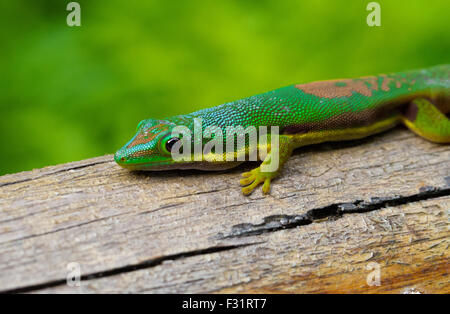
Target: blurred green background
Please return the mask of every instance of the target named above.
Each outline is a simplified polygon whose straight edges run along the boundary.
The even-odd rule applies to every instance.
[[[399,71],[449,62],[450,43],[449,0],[378,1],[381,5],[381,27],[368,27],[366,23],[368,1],[341,1],[299,0],[295,1],[227,0],[126,1],[112,0],[80,1],[82,27],[68,27],[66,21],[68,0],[1,1],[0,96],[1,123],[0,128],[0,174],[9,173],[112,153],[132,136],[139,121],[145,118],[158,118],[185,113],[245,97],[294,83]]]

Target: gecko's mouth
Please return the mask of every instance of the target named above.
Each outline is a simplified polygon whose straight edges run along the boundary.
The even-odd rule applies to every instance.
[[[127,160],[126,157],[121,157],[118,159],[115,158],[116,163],[120,166],[126,169],[131,170],[167,170],[173,168],[173,169],[177,168],[177,164],[172,164],[170,159],[157,161],[154,162],[142,159]]]
[[[156,160],[152,160],[152,155],[148,156],[139,156],[141,157],[131,156],[132,152],[126,148],[122,148],[116,152],[114,156],[114,159],[118,165],[126,169],[131,170],[147,170],[156,171],[161,170],[180,169],[184,169],[188,168],[191,163],[187,162],[175,162],[172,158],[159,156],[153,158]]]
[[[147,157],[130,157],[126,155],[130,152],[121,149],[113,156],[117,164],[126,169],[140,171],[155,171],[178,170],[185,170],[192,169],[208,171],[222,170],[234,167],[242,162],[239,161],[231,162],[211,162],[203,161],[193,162],[185,161],[175,162],[171,157],[158,158],[158,160],[151,160]]]
[[[131,170],[143,170],[168,164],[171,162],[171,158],[160,158],[154,161],[149,160],[149,158],[145,156],[138,157],[134,157],[130,156],[130,151],[122,148],[115,153],[114,159],[118,165],[124,168]]]

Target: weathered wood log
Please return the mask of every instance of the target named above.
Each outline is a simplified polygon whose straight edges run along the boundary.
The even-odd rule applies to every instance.
[[[430,143],[401,128],[392,131],[359,141],[320,144],[299,150],[287,164],[280,178],[273,182],[271,196],[262,196],[260,189],[249,197],[242,196],[238,183],[240,173],[255,165],[245,165],[237,169],[219,172],[182,171],[148,173],[133,173],[117,167],[111,155],[0,177],[0,292],[165,292],[292,293],[315,292],[325,293],[372,292],[387,293],[396,292],[450,293],[449,261],[450,146]],[[79,265],[81,272],[81,286],[68,285],[66,279],[71,273],[71,265]]]

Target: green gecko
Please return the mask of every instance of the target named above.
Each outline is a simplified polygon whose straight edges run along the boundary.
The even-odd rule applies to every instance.
[[[322,142],[358,139],[387,130],[401,123],[418,135],[430,141],[438,143],[450,143],[450,121],[446,115],[450,110],[450,65],[442,65],[429,68],[390,74],[349,79],[332,80],[292,85],[247,98],[231,102],[185,115],[174,116],[163,119],[149,119],[141,121],[133,138],[115,153],[115,160],[120,166],[132,170],[159,170],[182,169],[220,170],[234,167],[244,161],[236,157],[250,156],[251,150],[251,142],[247,136],[244,147],[235,145],[235,136],[228,138],[228,142],[232,141],[234,161],[227,161],[219,148],[200,154],[192,150],[189,160],[179,160],[173,157],[173,149],[183,136],[174,136],[172,132],[176,126],[183,126],[194,132],[196,121],[202,119],[201,132],[213,125],[225,134],[228,127],[268,127],[267,141],[258,139],[256,148],[264,152],[258,156],[262,163],[259,167],[243,174],[243,178],[240,182],[243,194],[248,195],[261,183],[264,194],[269,193],[271,181],[276,177],[294,150],[299,147]],[[278,127],[278,145],[274,146],[271,140],[271,131],[274,126]],[[278,167],[269,171],[262,166],[268,165],[273,157],[278,157]],[[201,145],[205,145],[212,138],[219,135],[211,134],[210,138],[201,139]],[[226,148],[227,138],[223,136],[223,148]],[[195,140],[191,139],[192,146]]]

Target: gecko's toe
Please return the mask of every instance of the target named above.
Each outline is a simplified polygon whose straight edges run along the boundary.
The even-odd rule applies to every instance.
[[[245,177],[250,177],[252,175],[252,171],[248,171],[250,172],[246,172],[242,173],[242,177],[247,178]]]
[[[256,179],[252,177],[248,177],[240,180],[240,184],[243,186],[246,186],[252,183],[252,182]]]
[[[270,191],[270,186],[271,178],[270,178],[268,173],[262,173],[259,168],[256,168],[249,172],[243,174],[244,178],[240,180],[240,184],[243,186],[242,191],[244,195],[248,195],[252,193],[254,189],[262,183],[264,183],[262,189],[262,190],[264,194],[268,194]]]
[[[260,182],[256,180],[254,182],[249,185],[245,187],[242,188],[242,191],[244,195],[248,195],[252,193],[254,190],[261,182]]]
[[[262,189],[263,193],[265,194],[269,194],[270,192],[270,187],[271,179],[267,178],[264,182]]]

